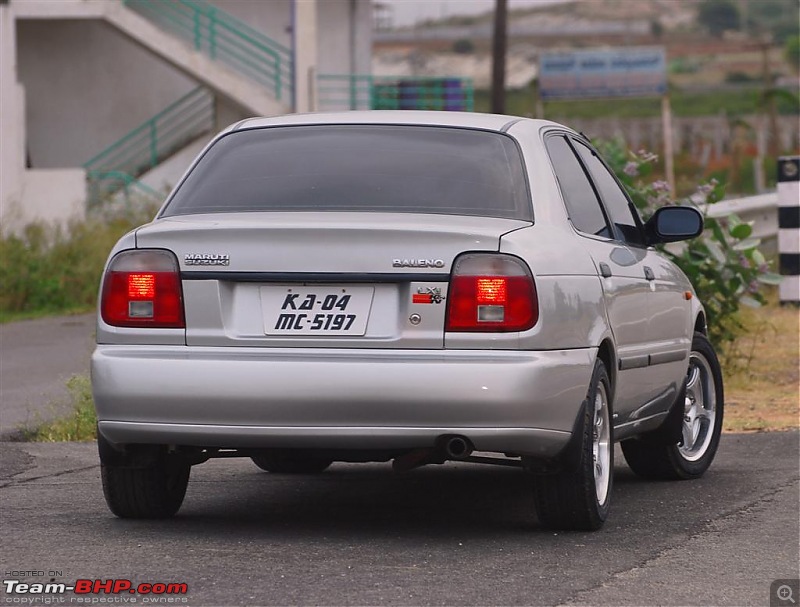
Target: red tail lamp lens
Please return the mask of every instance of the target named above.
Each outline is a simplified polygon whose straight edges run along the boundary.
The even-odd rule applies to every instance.
[[[147,274],[128,274],[128,297],[131,299],[153,299],[155,296],[156,275],[152,273]]]
[[[526,264],[518,258],[509,255],[476,253],[461,256],[454,265],[448,296],[447,330],[473,332],[511,332],[524,331],[533,327],[539,319],[538,300],[534,280]]]
[[[101,316],[106,323],[113,326],[124,327],[185,328],[181,282],[177,260],[171,252],[159,250],[133,250],[119,253],[111,261],[104,277],[101,300]]]
[[[477,278],[477,303],[482,304],[502,304],[507,302],[507,278]]]

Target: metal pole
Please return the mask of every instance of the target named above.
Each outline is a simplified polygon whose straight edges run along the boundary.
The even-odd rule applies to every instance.
[[[495,5],[493,47],[492,80],[491,107],[491,112],[501,114],[505,113],[505,64],[507,37],[507,0],[496,0]]]
[[[667,91],[662,98],[662,125],[666,180],[669,185],[671,197],[675,199],[676,192],[675,187],[674,160],[672,115],[669,94]]]

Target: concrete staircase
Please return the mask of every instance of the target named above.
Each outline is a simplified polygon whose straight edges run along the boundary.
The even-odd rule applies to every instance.
[[[267,37],[247,30],[245,25],[218,9],[204,3],[185,0],[179,3],[150,0],[139,2],[115,0],[57,0],[58,18],[103,19],[133,41],[148,50],[250,114],[263,115],[285,114],[291,111],[291,67],[288,52],[276,44],[270,49]],[[54,4],[51,0],[29,0],[14,7],[18,18],[53,18]],[[276,65],[251,65],[249,70],[235,69],[227,59],[233,54],[233,46],[241,57],[266,53],[280,61]],[[170,5],[179,5],[187,9],[182,15],[171,15],[166,19],[159,19],[161,9],[167,10]],[[181,29],[186,29],[186,20],[192,21],[190,32],[199,31],[193,43],[179,35]],[[257,76],[274,70],[272,86],[266,85],[263,78]],[[204,18],[207,22],[203,29],[194,27],[194,23],[202,23]],[[177,27],[164,27],[170,24]]]

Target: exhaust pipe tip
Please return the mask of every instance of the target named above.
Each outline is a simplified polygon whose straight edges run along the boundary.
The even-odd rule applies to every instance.
[[[443,439],[443,447],[442,449],[447,459],[456,460],[463,460],[470,456],[473,450],[472,444],[467,438],[460,436],[451,436]]]

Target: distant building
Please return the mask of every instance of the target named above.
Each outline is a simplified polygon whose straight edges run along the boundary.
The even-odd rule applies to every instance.
[[[84,215],[87,204],[135,186],[145,192],[172,185],[213,132],[245,117],[318,109],[317,81],[321,75],[370,76],[373,16],[370,0],[219,0],[215,6],[201,0],[5,0],[0,3],[0,227],[7,231],[36,219],[59,221]]]

